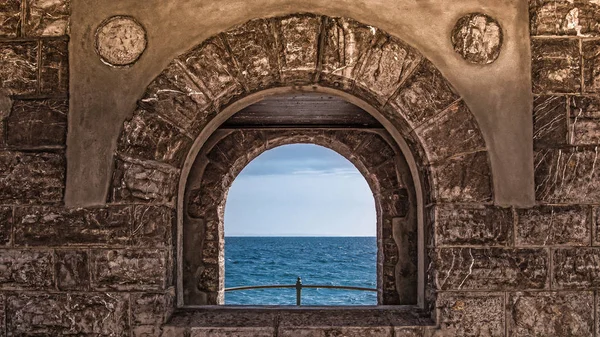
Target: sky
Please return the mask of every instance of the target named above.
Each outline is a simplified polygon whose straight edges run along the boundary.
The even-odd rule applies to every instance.
[[[234,181],[227,197],[225,212],[225,236],[376,236],[376,215],[373,195],[365,179],[352,163],[334,151],[321,146],[306,144],[295,144],[282,146],[266,151],[247,165]]]

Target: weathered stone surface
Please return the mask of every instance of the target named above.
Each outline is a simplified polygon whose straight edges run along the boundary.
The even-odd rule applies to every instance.
[[[259,89],[265,89],[280,82],[279,67],[276,38],[273,33],[274,28],[270,20],[261,19],[257,19],[248,22],[242,26],[224,33],[224,37],[230,47],[233,57],[237,62],[241,71],[241,75],[246,85],[251,91]]]
[[[13,211],[12,207],[0,206],[0,246],[7,246],[11,244],[12,238],[11,239],[13,228]]]
[[[25,148],[41,146],[66,146],[67,122],[67,117],[69,109],[69,104],[67,99],[47,99],[45,100],[18,100],[14,101],[12,111],[9,117],[5,119],[7,144],[16,148]]]
[[[594,221],[592,224],[593,232],[595,234],[593,240],[593,245],[597,245],[596,246],[600,245],[600,207],[597,207],[593,209],[593,213]]]
[[[591,93],[596,93],[600,92],[600,42],[596,40],[587,40],[582,42],[583,70],[584,92]],[[599,6],[598,14],[600,14],[600,8]]]
[[[590,292],[565,292],[559,293],[555,292],[515,293],[510,294],[508,306],[509,317],[508,322],[508,328],[509,336],[519,337],[532,336],[576,336],[581,337],[593,335],[594,309],[594,293]]]
[[[570,143],[573,145],[595,145],[600,144],[600,119],[585,119],[571,118],[571,124]]]
[[[505,246],[509,245],[512,239],[513,225],[513,215],[510,208],[503,208],[487,206],[464,206],[446,205],[445,204],[434,206],[435,232],[435,246],[454,245],[482,245]]]
[[[69,32],[70,4],[70,0],[25,0],[27,4],[26,7],[27,10],[24,22],[24,33],[28,36],[58,36],[67,35]]]
[[[179,171],[171,167],[152,162],[116,160],[116,167],[113,175],[112,192],[112,201],[136,201],[149,202],[172,203],[176,192],[179,175]]]
[[[438,295],[436,307],[439,311],[439,316],[438,323],[441,329],[444,333],[440,336],[504,336],[504,324],[505,320],[504,303],[504,295],[497,293],[447,293],[443,292]]]
[[[171,311],[170,308],[173,304],[168,294],[162,293],[133,293],[130,295],[131,307],[131,326],[159,326],[168,318],[167,314]]]
[[[0,289],[4,290],[43,289],[47,289],[53,286],[53,264],[51,251],[25,250],[0,250]]]
[[[5,302],[6,304],[6,298],[4,294],[0,294],[0,333],[4,336],[6,336],[6,307]]]
[[[35,94],[38,84],[37,78],[38,68],[38,62],[37,58],[38,50],[38,46],[37,42],[0,42],[0,77],[3,81],[0,81],[0,88],[9,89],[13,94],[22,95]]]
[[[492,200],[492,185],[491,174],[488,159],[487,152],[476,152],[455,157],[440,164],[431,167],[432,174],[435,185],[434,196],[435,200],[443,202],[480,202]]]
[[[410,78],[406,80],[403,86],[394,97],[392,97],[389,104],[394,108],[399,115],[405,118],[412,128],[415,128],[449,106],[452,103],[459,98],[450,85],[433,65],[425,59],[418,68],[412,73]]]
[[[566,248],[564,249],[558,249],[554,251],[554,274],[553,285],[559,289],[584,289],[600,286],[600,248]]]
[[[590,244],[591,230],[590,226],[591,222],[589,208],[578,206],[538,206],[531,209],[517,209],[518,219],[515,239],[517,245],[525,246],[530,245],[566,245],[585,246]]]
[[[226,327],[212,328],[208,327],[206,328],[196,327],[191,329],[190,337],[256,337],[271,337],[275,335],[275,331],[274,327]],[[284,334],[279,336],[285,336]]]
[[[57,203],[61,201],[63,197],[65,174],[65,159],[63,153],[40,152],[41,153],[10,152],[0,152],[0,202],[7,204],[18,203]]]
[[[393,327],[393,332],[392,336],[397,337],[423,337],[424,335],[423,328],[398,327]]]
[[[65,250],[55,250],[55,271],[57,286],[59,290],[77,290],[81,291],[89,289],[90,278],[89,271],[89,261],[87,251]]]
[[[598,24],[597,18],[600,13],[600,8],[594,1],[550,0],[536,0],[529,2],[530,6],[530,26],[532,35],[562,35],[595,36],[600,34],[600,24]]]
[[[131,244],[140,247],[155,248],[172,247],[173,234],[175,217],[175,213],[173,209],[163,206],[151,206],[139,205],[135,206]]]
[[[182,65],[176,61],[170,64],[148,87],[140,104],[143,108],[157,113],[175,125],[185,130],[190,134],[195,135],[200,132],[196,129],[206,124],[208,120],[212,119],[214,111],[210,106],[211,100],[192,80],[186,73]]]
[[[310,83],[314,79],[318,57],[318,47],[321,18],[310,14],[294,15],[281,18],[276,22],[276,26],[279,32],[279,44],[281,47],[281,56],[280,56],[282,76],[282,80],[286,82],[292,81],[296,84]]]
[[[452,43],[455,51],[466,60],[472,63],[479,64],[488,64],[494,62],[499,56],[503,40],[503,33],[497,21],[493,18],[487,15],[480,13],[472,13],[460,18],[457,22],[452,31]]]
[[[27,246],[54,246],[77,245],[124,245],[128,243],[130,235],[132,218],[132,206],[111,206],[103,208],[67,209],[60,207],[35,207],[17,207],[15,211],[15,244]]]
[[[367,93],[367,96],[374,96],[371,98],[383,106],[394,93],[411,75],[420,62],[422,58],[419,54],[410,47],[405,45],[396,39],[380,33],[377,37],[377,40],[372,44],[365,57],[359,74],[356,78],[357,90]]]
[[[534,146],[536,148],[553,147],[567,144],[568,126],[568,119],[567,102],[568,98],[564,96],[534,96],[533,122],[534,128],[533,132]]]
[[[46,94],[62,94],[66,95],[68,93],[69,85],[69,65],[68,40],[43,40],[41,47],[41,58],[40,89],[41,93]]]
[[[21,293],[7,296],[7,320],[6,324],[11,336],[29,336],[33,335],[48,336],[71,335],[116,336],[129,336],[128,313],[128,307],[129,303],[127,294],[113,293],[85,293],[81,294],[73,293],[57,293],[53,294],[41,293]]]
[[[280,328],[277,335],[284,337],[328,337],[333,336],[356,337],[392,337],[392,327],[333,327],[329,328],[323,327],[315,327],[317,328],[306,327],[286,328]]]
[[[568,101],[570,113],[570,118],[600,118],[600,97],[595,95],[588,95],[584,96],[568,96]]]
[[[564,203],[568,202],[575,203],[582,203],[595,202],[600,199],[600,170],[597,169],[596,160],[598,156],[597,150],[592,149],[572,148],[570,149],[560,149],[542,150],[535,153],[534,163],[535,173],[536,195],[536,200],[552,203]]]
[[[152,250],[92,250],[90,259],[91,261],[91,276],[92,288],[100,290],[106,290],[111,289],[120,291],[127,290],[161,290],[165,288],[167,280],[165,275],[169,272],[167,269],[167,253],[162,250],[154,249]]]
[[[552,39],[534,38],[531,43],[532,61],[532,74],[533,90],[534,94],[553,93],[575,93],[581,91],[581,61],[579,47],[579,41],[575,39]]]
[[[156,161],[178,167],[182,164],[193,141],[180,130],[156,115],[142,109],[138,109],[130,120],[124,122],[123,129],[118,144],[117,151],[128,156],[139,159]]]
[[[98,28],[95,35],[96,41],[96,49],[103,62],[112,66],[127,66],[136,62],[145,50],[147,45],[147,41],[146,32],[143,26],[136,21],[133,17],[127,16],[113,16],[102,23]]]
[[[486,145],[476,120],[464,102],[460,101],[452,105],[441,113],[424,123],[423,126],[414,131],[420,138],[426,149],[430,162],[433,163],[444,160],[455,155],[463,153],[485,150]]]
[[[21,0],[4,0],[0,5],[0,37],[16,37],[20,29],[21,21]]]
[[[185,66],[195,83],[199,84],[208,96],[213,100],[217,110],[222,106],[227,104],[231,98],[241,94],[242,90],[242,86],[235,77],[237,71],[227,49],[219,37],[215,37],[206,41],[199,47],[185,54],[179,58],[180,62]]]
[[[360,70],[360,67],[370,48],[381,35],[375,28],[360,23],[350,19],[342,18],[327,18],[325,25],[325,37],[322,49],[322,72],[320,78],[321,82],[335,87],[350,88],[352,83]]]
[[[492,248],[449,248],[434,250],[430,256],[434,264],[434,275],[437,288],[445,290],[508,290],[543,289],[547,287],[549,273],[548,268],[549,259],[547,251],[542,249],[514,249]]]

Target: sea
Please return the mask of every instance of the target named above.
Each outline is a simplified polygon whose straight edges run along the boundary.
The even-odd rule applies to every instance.
[[[301,277],[303,284],[335,285],[376,288],[377,277],[376,273],[377,245],[375,237],[232,237],[225,237],[225,288],[256,285],[295,284],[297,277]],[[377,292],[331,289],[302,289],[302,305],[330,306],[357,305],[377,305]],[[296,289],[262,289],[225,292],[225,305],[296,305]]]

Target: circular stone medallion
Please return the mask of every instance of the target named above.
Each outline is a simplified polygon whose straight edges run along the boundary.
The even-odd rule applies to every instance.
[[[497,21],[491,17],[487,15],[479,13],[471,13],[458,20],[452,32],[452,43],[455,51],[459,54],[466,60],[472,63],[481,64],[488,64],[494,62],[499,56],[503,40],[502,30]]]
[[[125,66],[130,65],[137,61],[145,49],[147,44],[146,31],[134,18],[126,16],[114,16],[104,21],[98,28],[96,32],[96,49],[103,62],[111,66]]]

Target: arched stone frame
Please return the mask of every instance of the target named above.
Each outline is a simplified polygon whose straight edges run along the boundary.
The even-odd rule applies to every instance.
[[[415,193],[409,168],[400,151],[389,142],[384,131],[319,129],[263,130],[235,129],[217,131],[207,142],[196,158],[187,182],[183,216],[183,288],[184,304],[224,304],[224,212],[228,191],[237,176],[245,166],[265,151],[279,146],[300,143],[316,144],[330,149],[345,157],[363,174],[373,194],[377,216],[376,220],[378,256],[377,261],[378,303],[387,305],[398,304],[417,304],[418,267],[417,248],[417,226]]]
[[[492,201],[491,170],[484,140],[475,118],[466,105],[434,65],[400,40],[376,28],[345,18],[336,18],[306,14],[253,20],[209,39],[177,58],[151,83],[130,120],[126,121],[117,144],[114,173],[109,199],[116,203],[144,203],[165,204],[178,209],[178,247],[172,258],[179,263],[182,255],[181,215],[184,189],[190,168],[201,146],[220,125],[237,111],[265,96],[292,90],[319,91],[338,95],[359,106],[374,116],[387,130],[406,158],[415,181],[419,228],[419,305],[424,306],[425,280],[425,244],[432,244],[430,224],[433,220],[426,207],[438,203],[483,203]],[[180,264],[178,266],[178,304],[183,305]]]

